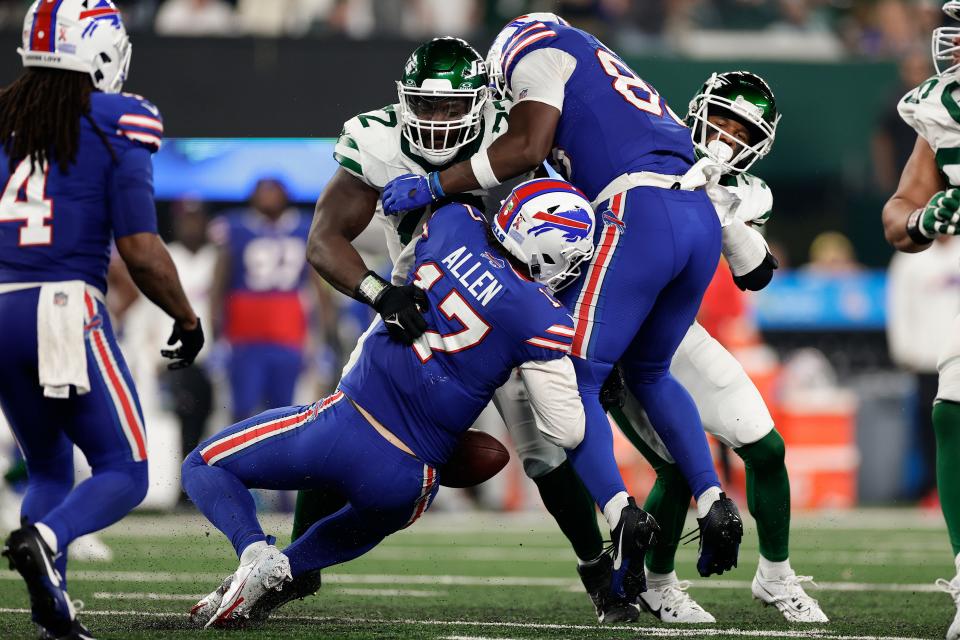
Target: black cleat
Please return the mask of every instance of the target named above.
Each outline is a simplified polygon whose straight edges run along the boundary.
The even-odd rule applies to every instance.
[[[41,626],[37,625],[37,640],[96,640],[90,631],[83,626],[79,621],[75,619],[71,631],[67,635],[58,637],[53,635]]]
[[[622,509],[620,520],[617,526],[612,532],[612,564],[611,593],[622,596],[629,603],[637,606],[640,595],[646,588],[644,565],[645,553],[647,549],[656,544],[660,529],[654,518],[637,506],[633,497],[629,497],[627,506]]]
[[[322,571],[318,569],[304,573],[285,585],[282,590],[271,590],[261,597],[251,609],[250,614],[250,621],[264,621],[277,609],[295,599],[302,599],[316,593],[321,588],[321,577]]]
[[[599,624],[604,624],[636,621],[639,616],[638,610],[627,602],[625,598],[612,594],[610,590],[613,560],[610,553],[605,552],[597,559],[591,563],[578,565],[577,570],[584,587],[595,607]]]
[[[63,579],[54,565],[54,555],[33,525],[26,525],[12,532],[7,539],[2,554],[9,559],[11,569],[18,571],[26,583],[30,597],[33,621],[42,627],[55,638],[72,638],[76,613],[69,596],[63,587]]]
[[[720,497],[712,504],[708,513],[704,518],[698,518],[700,545],[697,567],[701,576],[719,575],[737,566],[739,548],[743,533],[742,521],[736,504],[720,492]]]

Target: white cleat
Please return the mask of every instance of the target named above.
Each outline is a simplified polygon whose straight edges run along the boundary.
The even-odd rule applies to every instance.
[[[110,547],[103,542],[99,537],[94,534],[88,534],[75,539],[69,546],[69,552],[71,559],[82,561],[95,562],[108,562],[112,561],[114,554]]]
[[[820,607],[817,600],[809,596],[800,584],[807,582],[814,584],[811,576],[799,576],[793,573],[785,577],[774,579],[768,579],[762,576],[758,568],[752,584],[752,596],[767,605],[775,606],[782,614],[787,621],[801,623],[825,623],[830,621]]]
[[[191,624],[202,627],[208,624],[221,605],[224,596],[231,585],[234,575],[232,574],[225,578],[215,590],[196,603],[190,610],[189,617]]]
[[[273,545],[268,545],[248,564],[241,564],[233,576],[231,584],[224,595],[217,611],[205,626],[225,627],[240,623],[249,618],[251,609],[261,597],[271,590],[281,590],[284,583],[292,580],[289,559]]]
[[[946,640],[960,640],[960,574],[951,581],[940,579],[936,580],[936,585],[951,596],[957,609],[954,619],[946,634]]]
[[[688,581],[679,581],[662,587],[654,588],[648,585],[647,590],[640,595],[640,601],[641,607],[665,623],[672,624],[687,624],[716,623],[713,615],[703,609],[686,591],[692,584]]]

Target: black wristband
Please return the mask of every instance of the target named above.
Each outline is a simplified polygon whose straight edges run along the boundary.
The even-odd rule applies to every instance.
[[[909,215],[906,225],[906,231],[911,240],[918,245],[926,245],[931,243],[934,240],[924,235],[919,226],[920,216],[922,215],[923,209],[917,209]]]
[[[359,300],[375,308],[383,293],[392,286],[391,284],[372,271],[368,271],[361,280],[355,291],[355,297]]]

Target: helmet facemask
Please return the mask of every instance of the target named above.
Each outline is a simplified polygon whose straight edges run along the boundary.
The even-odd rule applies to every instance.
[[[934,29],[932,37],[932,56],[937,75],[941,77],[953,75],[960,69],[960,27],[951,26]],[[944,4],[942,11],[954,20],[960,20],[960,0],[950,0]]]
[[[440,165],[452,160],[458,150],[476,139],[480,133],[482,112],[488,93],[487,87],[472,89],[451,89],[448,82],[440,80],[425,80],[422,87],[405,86],[398,82],[398,89],[402,132],[414,149],[432,164]]]
[[[748,170],[755,162],[769,153],[774,142],[776,129],[781,114],[777,114],[772,124],[764,119],[762,109],[739,95],[735,100],[712,93],[713,84],[708,80],[708,89],[697,95],[691,103],[688,118],[692,126],[694,146],[698,153],[715,161],[722,167],[725,173],[739,174]],[[709,121],[709,115],[720,115],[735,119],[745,125],[750,132],[750,142],[733,138],[719,126]],[[726,143],[733,149],[732,143],[739,145],[729,157],[722,157],[713,141],[718,139]]]

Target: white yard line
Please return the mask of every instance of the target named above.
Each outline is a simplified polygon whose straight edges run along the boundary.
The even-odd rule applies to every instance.
[[[145,601],[196,602],[206,594],[179,594],[148,592],[110,592],[100,591],[93,594],[93,599],[98,600],[131,601]],[[446,592],[431,590],[387,589],[340,588],[330,589],[330,593],[337,595],[362,596],[409,597],[438,597],[446,595]]]
[[[539,587],[569,589],[578,591],[582,588],[578,580],[566,578],[550,577],[435,575],[349,574],[325,573],[322,580],[327,584],[425,585],[500,587]],[[80,570],[69,572],[69,580],[74,581],[131,582],[136,583],[175,583],[218,582],[227,574],[211,573],[190,573]],[[940,589],[932,583],[893,583],[829,582],[817,582],[821,591],[862,592],[902,592],[939,593]],[[694,588],[713,589],[750,589],[750,581],[710,579],[691,581]],[[0,572],[0,580],[13,581],[20,580],[20,576],[13,572]]]
[[[640,634],[644,637],[692,637],[706,635],[720,635],[759,638],[807,638],[823,640],[925,640],[920,638],[893,636],[843,635],[831,634],[821,629],[797,630],[757,630],[732,628],[728,629],[720,628],[681,629],[666,627],[621,626],[613,627],[600,627],[596,625],[581,625],[509,622],[491,622],[468,620],[427,620],[393,619],[339,618],[312,616],[290,616],[278,615],[273,618],[291,621],[365,624],[395,624],[408,625],[524,629],[591,632],[608,635],[626,632]],[[172,617],[183,618],[185,613],[169,613],[111,610],[97,611],[84,609],[83,616],[102,616],[113,617],[122,616],[168,618]],[[0,613],[29,614],[29,609],[13,608],[0,608]],[[461,640],[469,638],[483,639],[477,636],[449,636]]]

